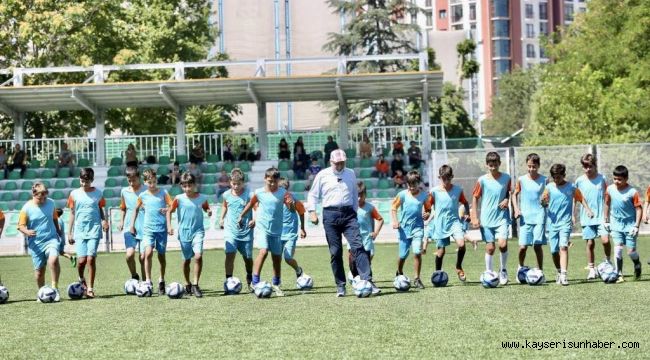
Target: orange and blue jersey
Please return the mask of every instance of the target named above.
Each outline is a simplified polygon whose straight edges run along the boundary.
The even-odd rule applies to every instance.
[[[158,188],[156,193],[152,193],[150,189],[141,193],[137,199],[136,206],[140,206],[144,208],[143,232],[145,235],[163,232],[166,232],[166,215],[160,211],[172,205],[172,201],[166,190]]]
[[[545,219],[545,210],[541,203],[541,199],[546,186],[547,179],[544,175],[539,175],[534,179],[528,174],[518,177],[515,187],[515,193],[519,194],[520,203],[521,221],[522,224],[543,224]]]
[[[256,227],[270,236],[281,236],[283,225],[283,211],[284,205],[288,203],[292,198],[288,191],[280,186],[275,192],[268,191],[264,188],[260,188],[254,191],[251,201],[253,206],[259,203],[259,207],[256,214]]]
[[[130,187],[126,187],[121,190],[120,197],[121,198],[120,205],[120,209],[125,212],[125,218],[124,229],[127,233],[130,230],[133,212],[137,205],[137,200],[140,194],[147,190],[147,186],[140,186],[137,191]],[[136,232],[136,239],[142,239],[142,227],[144,220],[144,209],[140,208],[138,216],[135,226]]]
[[[222,196],[223,200],[223,208],[227,210],[224,221],[224,234],[225,240],[230,240],[247,241],[251,240],[250,234],[252,230],[248,226],[248,224],[252,218],[252,211],[248,212],[243,218],[244,227],[239,228],[238,221],[239,216],[246,205],[250,200],[252,196],[250,191],[247,187],[240,195],[236,195],[230,190],[225,191]]]
[[[611,184],[606,188],[605,201],[608,206],[609,204],[611,230],[614,231],[625,232],[629,232],[632,227],[636,225],[636,208],[640,208],[642,206],[640,196],[637,190],[629,185],[619,190],[615,184]]]
[[[184,194],[177,195],[174,199],[171,205],[171,213],[178,209],[178,217],[179,241],[191,241],[195,233],[204,233],[205,229],[204,230],[203,212],[210,209],[206,196],[201,194],[197,193],[195,197],[191,198]]]
[[[443,239],[453,235],[457,232],[459,227],[462,231],[462,225],[459,214],[459,204],[468,205],[468,202],[465,197],[461,187],[452,184],[450,189],[441,186],[437,186],[431,190],[431,200],[433,207],[435,216],[429,226],[431,230],[429,235],[431,239]]]
[[[299,201],[295,201],[295,211],[291,211],[288,206],[285,205],[283,208],[283,223],[281,241],[293,241],[297,240],[298,236],[299,224],[299,216],[304,216],[305,208],[303,203]]]
[[[589,218],[584,207],[580,207],[580,224],[583,226],[603,224],[604,216],[605,192],[607,187],[605,178],[602,174],[598,174],[592,179],[590,179],[585,175],[580,176],[575,182],[576,187],[580,190],[587,204],[594,214],[593,218]]]
[[[368,202],[365,202],[363,206],[359,206],[357,213],[357,219],[359,226],[360,233],[362,241],[366,241],[370,239],[370,235],[374,230],[374,221],[382,221],[383,219],[377,210],[375,206]]]
[[[424,226],[423,213],[423,207],[428,213],[431,209],[431,196],[428,192],[420,191],[415,196],[407,189],[399,192],[394,199],[392,203],[392,210],[397,211],[400,227],[407,238],[413,237],[416,231],[421,231],[423,235]]]
[[[24,226],[30,230],[34,230],[36,234],[32,237],[28,237],[28,243],[31,249],[42,246],[51,241],[58,241],[59,237],[56,228],[55,221],[58,222],[58,218],[54,201],[48,198],[45,203],[39,206],[32,200],[28,201],[22,208],[19,214],[18,228]]]
[[[102,237],[101,214],[106,203],[102,195],[102,191],[93,187],[90,191],[86,191],[82,188],[74,189],[69,196],[67,206],[74,211],[74,235],[75,239],[83,240],[88,239],[99,239]]]
[[[565,184],[558,186],[555,182],[547,184],[547,185],[543,195],[543,199],[548,202],[547,221],[548,227],[553,230],[564,228],[572,228],[572,223],[573,206],[574,200],[581,203],[583,200],[582,192],[572,183],[566,182]]]
[[[511,179],[509,175],[501,172],[496,179],[489,174],[481,176],[477,181],[473,190],[473,196],[477,198],[481,198],[480,211],[480,223],[482,227],[494,228],[510,225],[510,216],[508,208],[502,209],[499,205],[503,200],[507,198],[511,190]]]

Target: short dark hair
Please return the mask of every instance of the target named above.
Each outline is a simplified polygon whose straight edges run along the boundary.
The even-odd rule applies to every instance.
[[[420,173],[416,170],[412,170],[407,173],[406,177],[406,181],[409,186],[416,186],[420,184],[421,182],[421,178]]]
[[[148,168],[144,170],[143,175],[145,181],[148,181],[152,179],[156,179],[156,172],[155,170],[151,168]]]
[[[55,210],[57,214],[58,217],[61,217],[63,214],[63,209],[59,208],[56,208]]]
[[[127,178],[135,177],[139,177],[140,175],[138,167],[134,166],[128,166],[125,171],[125,174]]]
[[[358,181],[357,184],[358,190],[358,194],[361,195],[366,195],[367,191],[365,183],[362,181]]]
[[[588,153],[583,155],[582,156],[580,160],[580,161],[583,166],[588,165],[597,166],[597,160],[596,158],[593,154],[589,153]]]
[[[230,181],[235,182],[244,182],[245,177],[244,176],[243,172],[238,168],[235,168],[231,170],[230,179]]]
[[[193,185],[196,183],[196,179],[194,175],[191,173],[186,171],[186,172],[183,173],[180,178],[180,184],[183,185]]]
[[[621,177],[625,179],[628,179],[629,173],[627,167],[626,167],[623,165],[619,165],[615,167],[613,171],[613,176],[617,177]]]
[[[558,175],[565,176],[566,176],[566,168],[564,164],[553,164],[550,169],[550,171],[551,177],[558,176]]]
[[[496,152],[488,152],[486,155],[486,164],[487,164],[494,162],[498,162],[500,165],[500,157],[498,153]]]
[[[541,160],[539,155],[535,153],[530,153],[526,158],[526,162],[531,161],[535,164],[539,166]]]
[[[440,178],[451,179],[454,177],[452,167],[448,165],[442,165],[439,169],[439,174]]]
[[[284,188],[288,190],[290,184],[288,179],[284,177],[280,177],[278,183],[279,186]]]
[[[280,173],[278,169],[274,167],[270,167],[272,168],[268,168],[265,172],[264,178],[271,178],[276,179],[276,180],[280,178]]]
[[[85,180],[93,181],[94,179],[94,171],[92,168],[88,167],[84,168],[82,168],[80,172],[80,179]]]

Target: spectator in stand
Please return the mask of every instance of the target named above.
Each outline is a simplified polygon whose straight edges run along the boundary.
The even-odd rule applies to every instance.
[[[228,138],[225,142],[223,152],[223,161],[227,161],[231,162],[235,160],[232,145],[232,141]]]
[[[175,162],[174,162],[172,170],[170,174],[170,184],[173,185],[180,184],[180,177],[182,172],[179,165],[178,161],[177,161]]]
[[[226,172],[225,170],[222,170],[220,175],[217,181],[218,190],[217,193],[217,198],[219,197],[225,192],[231,188],[230,182],[230,178]]]
[[[359,146],[359,153],[362,159],[363,158],[371,158],[372,156],[372,145],[369,141],[368,135],[364,135],[362,141]]]
[[[298,155],[296,154],[303,154],[306,158],[302,160],[307,164],[305,167],[306,169],[308,165],[309,156],[308,158],[304,145],[302,136],[299,136],[297,140],[294,144],[294,150],[293,148],[294,157],[295,159]]]
[[[309,157],[306,153],[302,141],[302,137],[299,137],[294,146],[294,160],[293,169],[295,174],[300,175],[299,179],[305,179],[305,173],[309,166]]]
[[[393,180],[395,188],[400,188],[398,189],[404,188],[404,184],[405,182],[404,176],[402,170],[397,170],[395,175],[393,176]]]
[[[20,144],[15,144],[14,152],[10,157],[9,163],[5,170],[5,178],[8,178],[8,174],[12,171],[17,168],[21,168],[20,175],[21,179],[26,171],[25,156],[25,152],[21,148]]]
[[[330,156],[331,152],[334,150],[339,149],[338,145],[334,140],[332,136],[327,137],[328,141],[324,147],[324,160],[325,164],[329,164]]]
[[[409,165],[414,169],[419,169],[420,165],[422,161],[422,156],[420,148],[418,147],[416,142],[415,141],[411,141],[408,150]]]
[[[392,176],[396,175],[398,170],[402,172],[403,173],[405,172],[404,167],[404,160],[403,162],[402,157],[400,154],[396,154],[393,159],[391,163],[391,166]]]
[[[206,161],[205,160],[205,152],[202,146],[199,141],[195,141],[189,157],[190,163],[192,163],[200,166],[202,162]]]
[[[0,148],[0,170],[4,171],[2,172],[6,171],[8,157],[6,154],[6,147],[3,145],[1,145]]]
[[[390,164],[387,162],[382,153],[377,161],[375,165],[375,169],[376,169],[374,176],[381,178],[386,178],[389,176],[390,168]]]
[[[280,160],[290,160],[291,156],[291,152],[289,150],[288,144],[285,139],[286,138],[282,138],[279,143],[279,147],[278,156]]]
[[[201,186],[203,178],[202,172],[200,166],[196,163],[190,163],[188,170],[189,173],[193,175],[195,179],[194,183],[199,190]]]
[[[138,167],[138,163],[137,152],[133,144],[132,143],[127,146],[127,150],[125,151],[124,156],[126,163],[127,167],[131,166]]]
[[[308,167],[307,172],[307,179],[306,190],[309,190],[311,182],[312,182],[315,177],[322,169],[321,165],[319,163],[317,158],[316,157],[312,157],[311,161],[311,165]]]
[[[72,153],[68,148],[68,144],[64,142],[62,145],[62,148],[59,154],[57,163],[56,168],[57,174],[59,169],[63,167],[68,167],[72,172],[74,157]]]
[[[239,148],[239,153],[238,160],[241,161],[246,161],[249,159],[250,151],[249,147],[246,140],[246,139],[241,138]]]
[[[402,142],[402,138],[399,136],[398,136],[393,144],[393,148],[392,155],[394,156],[398,154],[402,156],[404,156],[404,146]]]

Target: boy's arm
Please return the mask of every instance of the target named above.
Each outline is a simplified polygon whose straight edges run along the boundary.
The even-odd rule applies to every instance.
[[[521,215],[519,204],[521,200],[520,198],[521,188],[521,184],[519,180],[517,180],[515,187],[513,199],[512,203],[514,211],[514,218],[516,219],[520,217]]]
[[[301,239],[306,237],[305,225],[304,216],[305,212],[305,208],[303,203],[299,201],[296,201],[296,210],[299,216],[300,228],[300,235]]]
[[[219,225],[221,229],[224,229],[225,221],[225,217],[227,213],[228,209],[226,200],[223,200],[222,205],[221,213],[219,221]]]
[[[105,199],[102,197],[99,202],[98,207],[99,205],[99,210],[102,227],[103,230],[106,231],[109,229],[109,225],[107,219],[106,212],[105,214],[106,203]]]
[[[425,221],[429,219],[434,202],[434,200],[433,196],[429,193],[424,203],[424,209],[423,220]]]
[[[70,244],[74,244],[73,227],[75,218],[75,210],[74,201],[72,197],[70,196],[68,200],[68,207],[69,207],[71,211],[70,210],[68,229],[68,241]]]
[[[1,210],[0,212],[0,236],[2,235],[5,224],[5,219],[4,212],[3,214]]]
[[[252,209],[254,205],[258,203],[258,200],[255,194],[254,194],[244,208],[241,213],[238,219],[238,223],[241,228],[242,224],[242,221],[244,216]]]
[[[120,199],[120,209],[121,211],[120,222],[118,226],[118,231],[122,231],[124,226],[124,222],[126,215],[127,210],[126,207],[125,201],[123,196],[121,194]]]
[[[135,225],[139,211],[139,210],[142,206],[142,202],[140,197],[139,196],[136,203],[136,207],[134,208],[131,223],[131,227],[130,232],[135,235],[136,233]]]
[[[510,203],[511,187],[511,181],[509,180],[506,186],[506,190],[504,199],[499,203],[499,208],[503,209],[507,209]]]
[[[594,215],[593,212],[588,205],[587,201],[586,200],[579,189],[576,189],[575,192],[574,198],[575,200],[580,202],[584,208],[588,217],[593,219]]]
[[[28,216],[25,212],[21,210],[19,217],[18,228],[18,230],[26,236],[31,237],[36,235],[36,232],[27,228],[27,224],[29,220]]]
[[[645,219],[645,223],[648,223],[650,220],[650,186],[649,186],[646,191],[646,199],[644,206]]]
[[[171,206],[169,206],[166,212],[166,223],[167,231],[169,235],[173,235],[173,231],[171,219],[171,213],[175,211],[178,206],[178,200],[174,199]]]
[[[610,217],[610,204],[611,200],[608,193],[606,191],[605,196],[605,200],[603,214],[604,212],[604,217],[603,219],[604,223],[603,225],[606,231],[609,233],[611,229],[610,228],[609,215]]]
[[[478,203],[482,195],[482,191],[481,186],[479,181],[477,181],[473,190],[472,195],[472,205],[470,214],[472,226],[476,228],[480,226],[479,216]]]
[[[374,222],[374,231],[371,235],[373,239],[373,240],[377,237],[383,226],[384,222],[384,220],[379,213],[376,208],[373,208],[371,215],[375,221]]]
[[[399,227],[399,222],[397,218],[397,211],[401,206],[401,200],[399,195],[397,195],[394,199],[391,208],[391,212],[392,228],[394,229],[398,229]]]
[[[212,211],[207,200],[202,204],[202,208],[208,215],[208,217],[211,217],[212,215]]]
[[[630,230],[629,235],[633,236],[637,235],[639,231],[639,227],[641,222],[643,213],[642,212],[642,205],[640,197],[638,192],[635,192],[635,193],[632,199],[633,205],[635,208],[636,217],[635,219],[635,223],[634,227]]]

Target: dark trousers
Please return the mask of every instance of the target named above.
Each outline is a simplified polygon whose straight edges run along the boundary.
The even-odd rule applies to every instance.
[[[7,166],[5,170],[5,178],[8,178],[10,171],[11,173],[14,169],[19,168],[21,169],[20,174],[21,179],[23,177],[27,167],[23,164],[10,164],[12,165],[7,165]]]
[[[328,207],[323,209],[323,223],[331,257],[331,265],[336,284],[339,285],[345,285],[346,281],[343,258],[343,252],[342,235],[344,235],[350,245],[356,267],[362,280],[371,280],[371,271],[369,259],[369,253],[364,248],[362,242],[356,213],[351,206],[345,206],[343,207]]]

